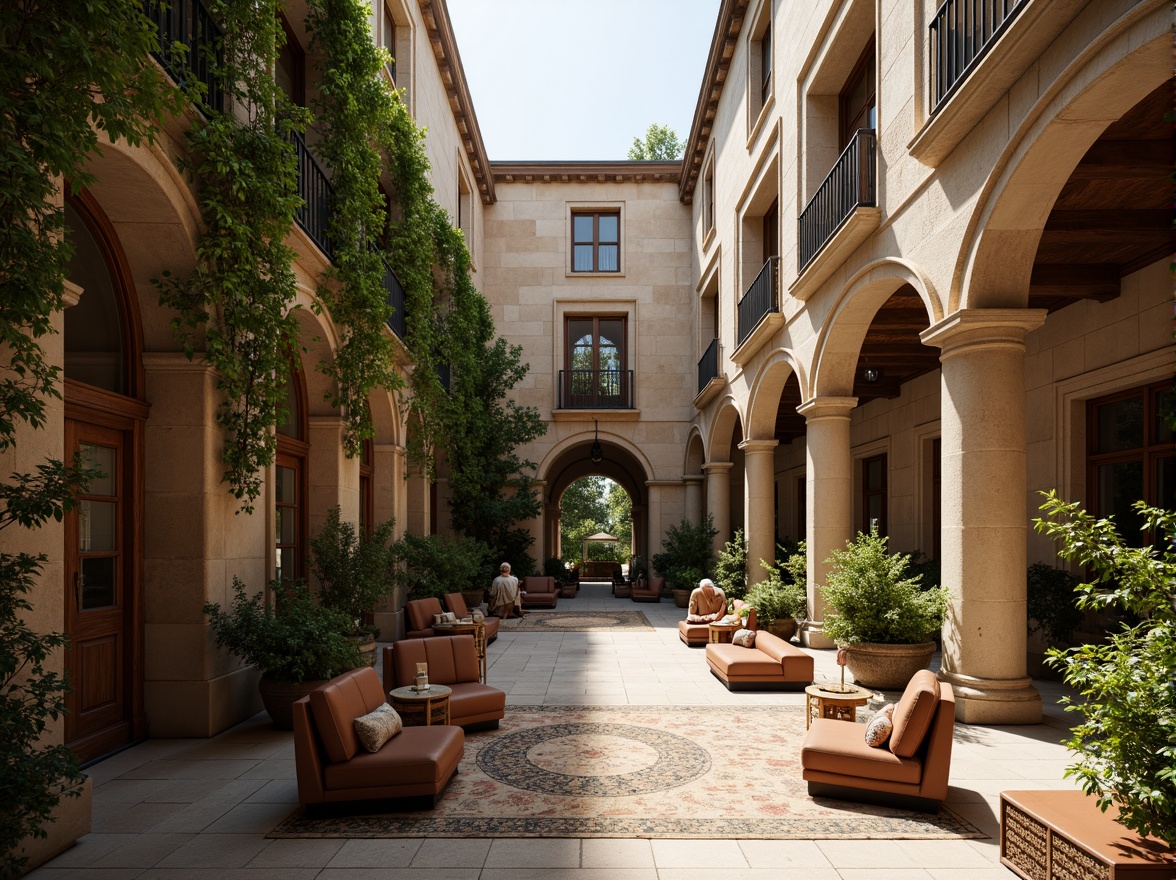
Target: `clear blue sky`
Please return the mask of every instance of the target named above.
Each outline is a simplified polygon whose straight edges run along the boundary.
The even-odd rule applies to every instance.
[[[651,123],[670,125],[684,141],[688,134],[721,0],[446,0],[488,157],[492,160],[624,160],[634,137],[643,136]]]

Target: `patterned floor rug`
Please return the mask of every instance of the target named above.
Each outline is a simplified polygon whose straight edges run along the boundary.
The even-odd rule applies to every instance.
[[[435,810],[311,819],[299,809],[267,836],[279,838],[514,837],[596,837],[768,839],[951,839],[987,836],[944,808],[936,815],[808,797],[798,758],[805,730],[801,707],[714,708],[510,706],[499,730],[467,734],[464,759]]]
[[[572,612],[556,612],[532,611],[522,618],[502,620],[501,628],[522,632],[545,631],[580,632],[613,631],[650,631],[654,629],[644,614],[639,611],[604,612],[598,611]]]

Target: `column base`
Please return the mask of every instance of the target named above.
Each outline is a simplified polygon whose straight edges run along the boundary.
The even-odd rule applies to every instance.
[[[802,645],[815,649],[834,649],[838,646],[824,633],[820,623],[807,621],[801,625],[799,636]]]
[[[956,719],[962,723],[975,724],[1040,724],[1043,716],[1040,693],[1032,686],[1032,679],[1028,677],[1004,680],[979,678],[940,670],[939,679],[952,685],[956,700]]]

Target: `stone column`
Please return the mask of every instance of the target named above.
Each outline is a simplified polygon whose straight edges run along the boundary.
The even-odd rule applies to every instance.
[[[703,516],[703,475],[689,475],[682,478],[685,489],[685,516],[695,523],[701,523]]]
[[[954,685],[958,719],[967,723],[990,724],[1039,723],[1042,717],[1041,700],[1026,672],[1026,587],[1027,495],[1025,427],[1024,335],[1044,323],[1045,310],[979,309],[958,312],[920,334],[925,344],[941,347],[942,379],[942,505],[941,566],[943,582],[952,594],[944,628],[941,678]]]
[[[715,552],[721,551],[730,536],[730,473],[734,462],[712,462],[702,466],[706,476],[707,510],[713,518],[713,525],[717,532],[715,539]]]
[[[842,549],[853,536],[852,521],[852,472],[850,452],[850,413],[857,404],[855,397],[825,397],[812,399],[796,409],[806,418],[806,480],[807,560],[809,615],[801,631],[802,643],[813,648],[831,648],[834,643],[824,635],[822,625],[826,604],[819,586],[824,583],[828,569],[825,561],[834,549]]]
[[[759,560],[773,561],[775,550],[774,496],[775,459],[774,454],[778,441],[749,439],[738,444],[745,456],[745,535],[747,543],[747,572],[749,585],[763,580],[766,574]]]

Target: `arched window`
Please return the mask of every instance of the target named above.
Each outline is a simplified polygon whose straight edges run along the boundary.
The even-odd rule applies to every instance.
[[[285,420],[277,426],[277,450],[275,462],[274,502],[275,506],[275,579],[287,580],[304,577],[305,569],[307,518],[306,491],[306,464],[309,445],[307,441],[306,396],[304,380],[300,369],[292,363],[287,388],[287,412]]]

